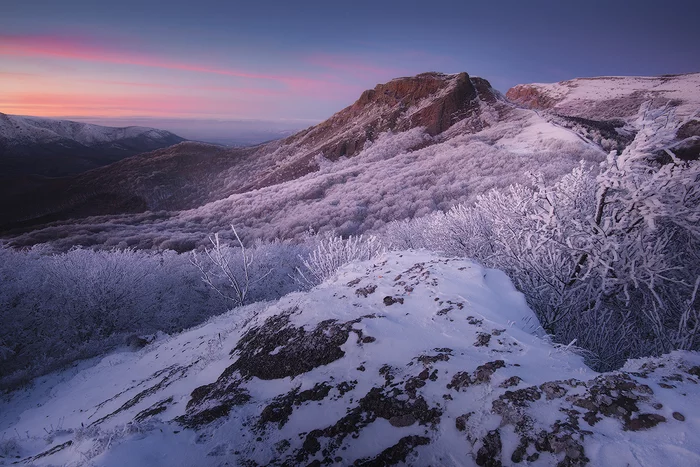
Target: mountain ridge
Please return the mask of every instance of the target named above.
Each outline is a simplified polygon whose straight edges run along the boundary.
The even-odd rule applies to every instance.
[[[119,127],[110,127],[80,122],[47,118],[11,115],[0,113],[0,166],[4,178],[15,176],[36,175],[54,177],[72,175],[112,163],[124,158],[175,144],[185,140],[169,131],[137,126]]]
[[[453,204],[470,201],[488,189],[526,182],[526,171],[541,171],[549,180],[561,176],[583,160],[595,166],[610,150],[622,150],[633,139],[644,96],[634,90],[642,83],[657,82],[667,87],[654,90],[677,96],[651,105],[675,104],[676,118],[686,117],[700,106],[700,93],[688,92],[688,82],[694,86],[700,74],[661,78],[606,78],[541,85],[516,86],[503,96],[484,79],[461,73],[449,75],[432,72],[410,77],[398,78],[363,92],[355,102],[323,122],[284,139],[246,148],[224,148],[186,142],[137,156],[70,178],[61,179],[35,192],[34,201],[9,202],[0,226],[17,246],[57,240],[65,249],[76,234],[96,246],[105,244],[114,219],[138,248],[156,248],[163,235],[182,239],[184,250],[200,243],[207,235],[234,223],[247,236],[266,239],[295,238],[310,230],[335,230],[342,236],[378,229],[385,223],[449,208]],[[553,108],[531,109],[527,97],[542,96],[542,101],[566,93],[602,94],[596,106],[609,110],[604,119],[585,112],[586,106],[578,105],[579,111],[560,114],[556,103],[548,104]],[[679,133],[690,146],[673,149],[692,158],[699,126],[691,118]],[[620,105],[609,106],[611,100]]]

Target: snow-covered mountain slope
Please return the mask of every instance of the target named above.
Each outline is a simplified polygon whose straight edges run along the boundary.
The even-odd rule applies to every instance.
[[[265,238],[302,236],[310,227],[317,231],[334,229],[342,235],[356,234],[379,228],[388,221],[421,215],[462,202],[468,202],[489,188],[527,181],[526,171],[543,171],[551,180],[571,170],[582,159],[598,163],[607,153],[569,129],[563,128],[533,111],[510,104],[484,80],[463,73],[452,75],[431,73],[389,81],[363,93],[358,101],[323,123],[283,140],[252,148],[230,149],[187,143],[126,160],[75,178],[58,188],[53,187],[30,198],[7,204],[8,221],[35,223],[100,214],[121,214],[135,211],[171,211],[155,221],[142,222],[150,214],[121,216],[112,220],[121,226],[125,237],[138,238],[138,246],[157,246],[165,231],[191,245],[202,241],[209,233],[226,229],[233,222],[246,236]],[[69,243],[74,234],[89,235],[91,244],[104,244],[105,221],[113,227],[112,221],[94,218],[62,223],[60,237]],[[49,231],[32,233],[15,241],[26,246]],[[116,202],[93,202],[97,199]]]
[[[651,100],[655,106],[668,105],[675,108],[678,117],[682,119],[696,114],[700,109],[700,73],[678,75],[668,75],[656,77],[607,77],[581,78],[550,84],[522,84],[511,88],[506,95],[511,101],[519,103],[529,108],[550,110],[560,115],[598,120],[624,119],[634,117],[644,102]]]
[[[0,164],[4,177],[33,174],[52,176],[63,176],[95,168],[129,156],[173,145],[185,140],[167,131],[137,126],[117,128],[63,120],[0,114]]]
[[[289,295],[276,302],[240,308],[180,335],[162,338],[138,352],[121,351],[36,380],[33,387],[10,394],[0,404],[0,466],[12,463],[39,465],[163,466],[282,465],[533,465],[680,466],[700,464],[700,355],[681,351],[661,358],[632,361],[622,371],[599,375],[586,368],[581,357],[542,338],[534,314],[503,273],[463,260],[442,258],[419,252],[393,252],[373,261],[348,265],[333,279],[308,292]]]

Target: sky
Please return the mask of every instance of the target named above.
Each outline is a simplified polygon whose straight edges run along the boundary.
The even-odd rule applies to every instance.
[[[269,1],[172,0],[165,2],[142,0],[97,1],[91,0],[1,0],[0,5],[0,113],[70,118],[108,124],[148,124],[174,130],[185,136],[212,140],[237,128],[243,132],[283,132],[317,123],[355,101],[363,90],[397,77],[429,71],[462,72],[486,78],[501,92],[518,83],[558,81],[578,77],[608,75],[654,75],[700,71],[700,30],[696,23],[700,13],[700,2],[687,0],[587,1],[411,1]]]

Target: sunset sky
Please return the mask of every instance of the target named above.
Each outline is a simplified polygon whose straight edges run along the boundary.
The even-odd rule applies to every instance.
[[[135,122],[147,119],[174,121],[256,120],[302,127],[324,119],[354,101],[363,90],[395,77],[435,70],[449,73],[463,71],[486,78],[502,92],[516,83],[557,81],[582,76],[609,75],[649,75],[700,71],[700,28],[696,27],[700,9],[696,1],[591,1],[581,2],[545,1],[347,1],[168,1],[125,0],[105,2],[90,0],[22,0],[0,5],[0,113]]]

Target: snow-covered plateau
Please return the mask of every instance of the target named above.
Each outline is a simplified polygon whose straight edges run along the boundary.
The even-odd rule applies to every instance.
[[[0,465],[201,466],[246,465],[567,465],[621,466],[700,465],[700,356],[693,352],[675,352],[662,357],[631,361],[619,371],[599,374],[586,367],[574,346],[553,345],[541,330],[536,317],[505,275],[467,260],[440,257],[426,252],[389,252],[374,260],[346,265],[329,280],[307,292],[292,293],[275,302],[260,303],[237,309],[175,336],[161,336],[141,350],[123,349],[37,379],[31,386],[5,396],[0,403]]]

